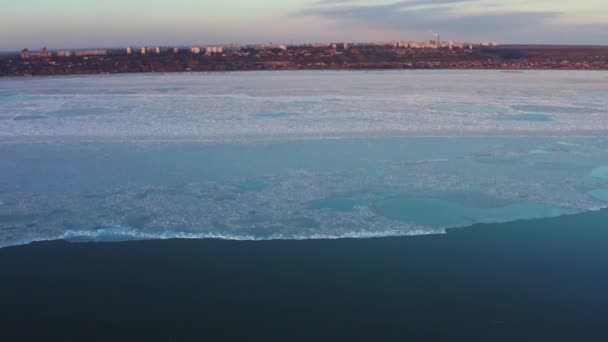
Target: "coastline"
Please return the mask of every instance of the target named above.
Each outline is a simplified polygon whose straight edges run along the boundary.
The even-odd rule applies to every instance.
[[[432,47],[420,48],[398,47],[390,45],[364,45],[341,48],[335,45],[314,47],[308,46],[290,46],[283,49],[253,48],[207,53],[192,51],[183,48],[171,49],[156,47],[154,52],[137,53],[131,50],[113,49],[81,50],[77,56],[70,51],[62,50],[63,54],[47,50],[31,56],[29,50],[0,57],[0,77],[21,76],[60,75],[201,72],[262,71],[282,70],[286,71],[305,70],[311,71],[328,70],[497,70],[505,71],[558,70],[591,70],[608,71],[608,46],[556,46],[534,45],[477,46],[468,48]]]
[[[0,313],[5,335],[20,340],[37,340],[43,337],[114,339],[147,340],[239,339],[256,340],[338,340],[369,339],[390,340],[399,336],[413,339],[526,340],[605,340],[608,311],[608,274],[603,271],[608,264],[608,230],[604,228],[608,218],[608,209],[571,216],[496,224],[479,224],[468,228],[450,229],[447,234],[363,239],[280,241],[174,240],[90,243],[44,242],[0,249],[0,300],[3,304]]]
[[[512,74],[543,71],[544,72],[574,71],[589,72],[608,72],[608,68],[595,69],[577,68],[527,68],[523,69],[505,68],[320,68],[316,69],[312,68],[308,69],[304,68],[294,68],[292,69],[265,69],[255,70],[256,69],[218,70],[184,71],[185,70],[173,71],[150,71],[142,72],[138,71],[132,72],[103,72],[97,73],[93,72],[58,74],[38,74],[16,75],[4,75],[0,74],[0,79],[43,78],[89,76],[133,75],[154,75],[191,74],[197,75],[201,74],[219,74],[269,72],[311,72],[361,72],[370,71],[374,72],[385,71],[462,71],[491,71],[502,72]]]

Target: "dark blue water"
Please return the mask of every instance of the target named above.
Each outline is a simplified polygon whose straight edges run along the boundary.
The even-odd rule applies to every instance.
[[[8,341],[41,340],[138,340],[179,341],[205,340],[290,341],[296,340],[345,341],[359,340],[384,341],[424,340],[429,341],[463,340],[470,341],[605,341],[608,336],[608,248],[608,210],[558,218],[489,225],[454,230],[445,235],[396,238],[293,241],[257,241],[179,240],[112,243],[80,243],[50,242],[0,249],[0,319],[3,337]]]

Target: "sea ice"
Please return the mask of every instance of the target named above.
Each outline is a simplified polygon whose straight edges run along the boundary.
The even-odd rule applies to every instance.
[[[608,86],[602,73],[570,72],[535,72],[512,75],[498,72],[446,71],[389,71],[381,72],[309,72],[86,76],[0,79],[0,247],[47,239],[102,240],[185,238],[288,239],[364,237],[441,233],[450,227],[570,214],[605,207],[608,202],[608,138],[608,95]]]

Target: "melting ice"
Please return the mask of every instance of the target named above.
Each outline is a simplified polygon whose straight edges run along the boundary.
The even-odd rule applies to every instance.
[[[171,238],[289,239],[360,237],[429,234],[481,222],[498,222],[563,215],[602,208],[608,203],[608,78],[607,72],[534,72],[515,74],[490,71],[391,72],[289,72],[62,77],[0,79],[0,247],[47,239],[108,240]]]

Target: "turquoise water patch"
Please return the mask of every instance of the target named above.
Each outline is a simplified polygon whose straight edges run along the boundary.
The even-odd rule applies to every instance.
[[[485,189],[481,185],[477,184],[471,184],[469,185],[468,186],[468,190],[473,193],[478,193]]]
[[[470,207],[480,209],[491,209],[506,206],[513,203],[511,201],[497,198],[482,191],[485,190],[483,186],[478,184],[477,187],[478,191],[467,191],[463,190],[459,191],[425,191],[426,198],[435,198],[452,203],[456,203],[464,207]],[[404,194],[399,196],[404,197]]]
[[[297,101],[293,101],[292,104],[300,106],[305,106],[312,105],[318,102],[314,101],[308,100],[295,100]]]
[[[239,191],[242,192],[260,192],[264,190],[264,189],[268,187],[268,183],[266,180],[262,179],[250,179],[252,180],[247,180],[243,182],[239,185]]]
[[[440,228],[445,227],[453,227],[469,225],[474,223],[499,222],[545,217],[552,217],[560,214],[558,209],[543,204],[529,203],[516,203],[498,207],[486,208],[471,207],[452,202],[439,199],[427,198],[416,199],[401,197],[394,197],[381,200],[375,204],[374,209],[378,214],[391,219],[415,223],[421,225]]]
[[[36,115],[19,115],[12,120],[17,121],[22,121],[37,120],[44,119],[48,118],[46,116]]]
[[[309,203],[309,208],[314,209],[331,209],[337,211],[348,212],[353,211],[355,207],[360,203],[354,199],[344,198],[328,198],[326,199],[316,200]]]
[[[129,95],[138,94],[138,91],[134,90],[118,89],[111,89],[113,90],[109,90],[104,94],[111,95]]]
[[[558,145],[570,147],[576,147],[580,146],[579,144],[563,141],[559,141],[555,143]]]
[[[0,95],[0,102],[15,103],[28,101],[33,100],[40,98],[40,96],[28,95]]]
[[[546,170],[567,172],[571,174],[579,174],[583,175],[589,170],[583,165],[581,165],[564,161],[533,161],[531,164],[534,168],[539,169]]]
[[[178,92],[186,89],[185,87],[177,86],[175,87],[169,87],[159,88],[155,90],[162,93]]]
[[[541,114],[516,114],[512,115],[502,115],[498,117],[498,120],[509,121],[514,121],[535,122],[547,122],[552,121],[552,119],[549,115]]]
[[[533,149],[529,151],[529,154],[535,155],[542,154],[544,155],[549,154],[552,152],[542,148],[537,148],[539,149]]]
[[[385,176],[385,170],[383,166],[381,164],[373,169],[373,173],[376,178],[383,179]]]
[[[591,195],[591,196],[599,200],[605,201],[608,202],[608,189],[598,189],[587,192]]]
[[[475,161],[484,164],[489,164],[500,165],[511,166],[522,163],[521,162],[521,160],[513,157],[505,156],[479,156],[475,158]]]
[[[280,112],[261,112],[257,113],[251,114],[254,118],[261,119],[280,119],[287,118],[291,117],[295,115],[294,113]]]
[[[483,113],[502,114],[508,112],[507,108],[503,107],[495,106],[484,105],[474,104],[445,104],[443,105],[433,106],[432,109],[442,111],[454,112],[459,113]]]
[[[608,166],[599,166],[601,167],[597,167],[592,170],[589,175],[592,177],[597,178],[608,178]]]
[[[233,194],[223,194],[216,197],[215,196],[215,201],[219,202],[236,200],[237,198],[237,196]]]
[[[59,110],[48,112],[48,115],[55,117],[74,117],[83,116],[98,115],[111,114],[113,111],[107,108],[86,108],[86,110],[81,108],[64,108]]]
[[[581,107],[566,107],[562,106],[540,105],[515,105],[511,107],[516,110],[527,112],[547,113],[566,114],[583,114],[597,111],[593,108]]]
[[[462,225],[472,223],[473,220],[465,218],[465,212],[461,211],[463,207],[453,203],[445,201],[430,199],[411,199],[395,197],[379,201],[374,207],[379,215],[392,219],[403,221],[413,222],[428,226],[439,226]]]

